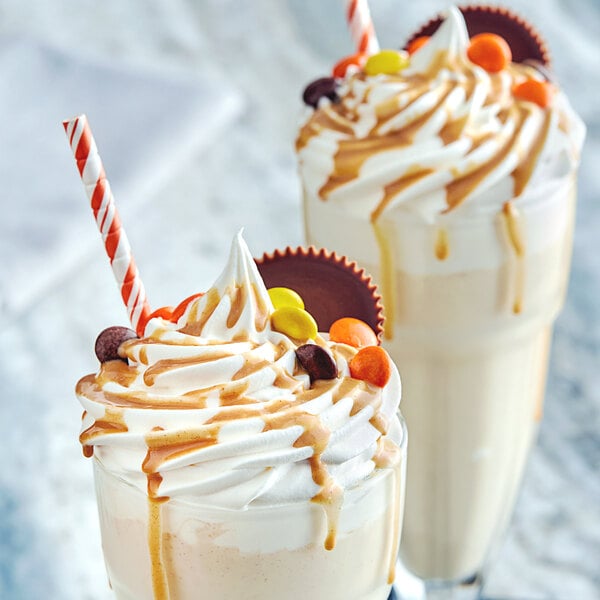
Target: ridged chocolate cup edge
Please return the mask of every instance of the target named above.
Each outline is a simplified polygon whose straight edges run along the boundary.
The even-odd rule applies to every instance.
[[[355,317],[368,323],[380,340],[382,335],[384,319],[381,297],[371,276],[355,262],[332,251],[314,246],[293,248],[289,246],[282,250],[278,249],[270,253],[265,253],[255,261],[267,287],[287,287],[296,291],[303,298],[306,309],[316,320],[320,331],[328,331],[331,324],[340,317]]]

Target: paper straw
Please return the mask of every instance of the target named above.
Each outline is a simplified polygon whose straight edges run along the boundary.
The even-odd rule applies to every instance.
[[[353,40],[357,48],[357,52],[361,53],[374,54],[378,52],[380,48],[376,35],[367,0],[346,0],[346,13],[348,26]]]
[[[132,325],[140,336],[143,332],[143,328],[150,313],[150,308],[146,298],[145,290],[131,252],[131,248],[117,210],[108,180],[85,114],[63,122],[63,124],[82,180],[111,264],[112,270],[118,285]]]

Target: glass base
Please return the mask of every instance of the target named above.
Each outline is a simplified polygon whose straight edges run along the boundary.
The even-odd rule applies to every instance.
[[[388,600],[484,600],[482,594],[483,578],[480,573],[461,581],[433,580],[421,580],[404,568],[400,562],[394,588]]]

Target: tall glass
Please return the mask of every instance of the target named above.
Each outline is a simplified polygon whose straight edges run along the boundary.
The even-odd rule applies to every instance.
[[[118,600],[195,600],[199,597],[231,599],[290,600],[386,600],[391,590],[400,534],[404,491],[406,436],[404,431],[401,463],[393,469],[377,469],[375,474],[352,489],[346,491],[337,526],[337,538],[334,549],[325,549],[324,542],[328,534],[328,519],[322,505],[308,501],[292,504],[255,507],[237,510],[202,505],[197,497],[177,497],[162,503],[150,500],[145,492],[106,467],[97,451],[93,459],[104,555],[111,586]]]
[[[403,383],[403,412],[412,438],[408,463],[407,490],[401,559],[412,572],[426,580],[431,597],[457,587],[458,582],[472,581],[474,595],[481,583],[481,572],[506,528],[542,410],[552,326],[563,303],[569,273],[575,204],[575,174],[562,178],[519,213],[509,202],[503,211],[462,217],[443,215],[431,224],[407,211],[391,210],[375,231],[344,206],[304,193],[305,232],[309,243],[332,248],[358,261],[375,276],[383,291],[389,326],[383,343],[400,369]],[[469,269],[461,268],[460,256],[470,256]]]

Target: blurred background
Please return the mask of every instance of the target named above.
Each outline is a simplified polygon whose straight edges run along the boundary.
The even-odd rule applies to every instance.
[[[99,330],[128,322],[61,126],[63,119],[85,111],[90,119],[152,306],[171,305],[211,284],[224,263],[232,236],[241,226],[253,254],[303,242],[293,144],[305,83],[328,73],[336,60],[352,52],[341,0],[176,0],[147,2],[128,0],[0,0],[0,206],[0,450],[5,464],[0,471],[0,599],[110,600],[98,533],[91,464],[82,457],[78,440],[80,409],[72,391],[78,378],[98,368],[92,345]],[[600,187],[599,43],[600,3],[596,0],[505,1],[534,24],[548,41],[560,83],[589,128],[580,177],[580,196],[570,293],[555,334],[545,416],[508,537],[491,574],[487,592],[491,598],[589,600],[600,599],[600,310],[600,254],[597,249],[600,209],[596,195]],[[401,46],[412,30],[449,4],[442,1],[371,0],[372,13],[382,46]]]

